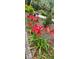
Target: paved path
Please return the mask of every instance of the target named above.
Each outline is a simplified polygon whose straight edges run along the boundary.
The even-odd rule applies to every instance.
[[[25,50],[26,48],[25,53],[25,59],[32,59],[32,54],[31,56],[30,48],[28,42],[27,33],[24,34],[26,34],[25,45]]]

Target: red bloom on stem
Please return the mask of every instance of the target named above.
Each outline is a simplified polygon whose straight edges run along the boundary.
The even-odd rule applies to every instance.
[[[36,24],[35,24],[32,29],[32,33],[33,32],[36,34],[40,34],[41,32],[42,29],[43,31],[43,26]]]
[[[28,15],[27,18],[31,19],[31,20],[36,22],[37,21],[39,17],[35,17],[34,15]]]
[[[26,18],[32,19],[33,17],[33,15],[27,15]]]

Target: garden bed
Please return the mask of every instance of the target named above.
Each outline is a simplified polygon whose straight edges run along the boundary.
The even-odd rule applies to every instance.
[[[26,43],[25,41],[26,45],[26,53],[25,51],[26,55],[26,59],[54,59],[54,16],[53,5],[52,7],[53,3],[50,1],[54,1],[52,0],[26,0],[25,9],[25,21],[26,35]]]
[[[48,58],[53,59],[54,55],[53,56],[54,52],[53,50],[54,46],[53,48],[54,42],[54,30],[53,32],[54,28],[54,24],[51,24],[45,27],[44,28],[43,21],[46,19],[42,19],[37,17],[33,15],[27,14],[26,12],[26,29],[28,41],[29,43],[28,42],[29,46],[29,49],[32,56],[32,59],[39,59],[37,58],[41,59],[45,59]],[[35,17],[34,18],[34,19],[31,18]],[[38,28],[39,28],[39,29],[38,30]]]

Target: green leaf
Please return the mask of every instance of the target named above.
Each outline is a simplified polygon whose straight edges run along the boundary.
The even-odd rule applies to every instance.
[[[42,53],[41,48],[40,46],[39,53],[39,59],[42,59]]]

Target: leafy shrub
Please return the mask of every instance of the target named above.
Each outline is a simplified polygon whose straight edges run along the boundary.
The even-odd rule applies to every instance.
[[[29,6],[25,5],[25,12],[32,13],[34,13],[34,9],[30,4]]]

